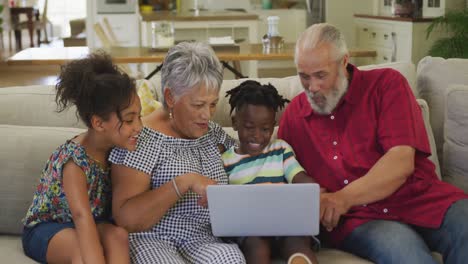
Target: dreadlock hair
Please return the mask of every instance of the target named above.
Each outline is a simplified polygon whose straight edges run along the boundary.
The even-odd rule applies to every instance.
[[[286,103],[290,102],[289,100],[280,95],[275,87],[269,83],[267,85],[263,85],[256,81],[248,80],[243,82],[236,87],[228,91],[226,97],[230,96],[229,103],[231,107],[231,115],[234,110],[238,111],[243,106],[248,104],[265,106],[274,110],[275,113],[280,109],[284,107]]]
[[[103,52],[98,53],[93,53],[82,59],[75,60],[62,67],[58,82],[55,87],[56,93],[57,112],[61,112],[75,104],[77,111],[77,116],[85,123],[88,128],[91,128],[91,119],[93,115],[97,115],[107,121],[110,117],[111,113],[115,112],[119,120],[122,121],[121,111],[128,107],[136,94],[135,81],[126,74],[119,71],[109,55]]]

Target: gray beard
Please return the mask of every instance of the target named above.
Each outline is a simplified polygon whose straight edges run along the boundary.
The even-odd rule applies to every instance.
[[[339,102],[343,96],[347,91],[349,82],[344,73],[345,72],[340,71],[338,78],[335,85],[332,89],[331,93],[328,95],[324,95],[319,92],[313,93],[307,89],[305,91],[308,100],[313,110],[318,114],[322,115],[326,115],[330,114],[336,107]],[[324,101],[323,105],[319,105],[314,102],[313,98],[320,98]]]

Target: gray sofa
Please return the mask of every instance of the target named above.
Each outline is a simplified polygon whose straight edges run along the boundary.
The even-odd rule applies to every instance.
[[[83,130],[83,124],[78,122],[73,110],[58,114],[55,111],[53,86],[29,86],[27,87],[13,87],[0,89],[0,137],[7,141],[0,146],[0,254],[2,263],[35,263],[23,254],[20,236],[22,228],[20,222],[30,204],[34,188],[38,181],[38,177],[48,157],[55,148],[69,138]],[[418,100],[423,111],[432,149],[436,150],[431,158],[437,166],[437,173],[443,179],[458,185],[468,191],[468,107],[468,60],[446,60],[428,57],[419,62],[417,72],[411,63],[395,63],[360,67],[364,69],[387,67],[392,67],[402,72],[409,82],[416,96],[423,99]],[[227,132],[236,135],[230,126],[229,107],[224,97],[225,91],[237,85],[243,80],[230,80],[223,83],[220,100],[214,120],[224,126]],[[365,260],[339,250],[324,248],[318,255],[320,263],[371,263]],[[270,78],[258,79],[264,83],[269,82],[276,86],[284,96],[291,99],[302,90],[296,76],[283,78]],[[435,254],[436,258],[440,259],[440,255]],[[439,162],[445,166],[440,167]]]

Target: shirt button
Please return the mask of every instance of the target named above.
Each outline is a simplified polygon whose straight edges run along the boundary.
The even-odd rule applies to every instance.
[[[346,178],[344,181],[344,184],[348,184],[349,182]]]
[[[367,204],[364,204],[361,206],[366,207],[367,207]]]
[[[386,208],[384,208],[383,211],[384,213],[388,213],[388,209]]]
[[[333,145],[337,146],[336,145],[338,144],[337,141],[333,141]]]
[[[330,118],[332,120],[336,119],[335,118],[334,115],[331,115]]]
[[[339,158],[336,156],[334,156],[333,159],[336,160]]]

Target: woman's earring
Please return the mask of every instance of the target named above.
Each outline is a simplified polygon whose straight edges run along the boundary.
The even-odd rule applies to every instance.
[[[172,119],[173,118],[172,111],[173,110],[169,110],[169,119]]]

